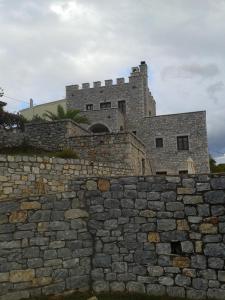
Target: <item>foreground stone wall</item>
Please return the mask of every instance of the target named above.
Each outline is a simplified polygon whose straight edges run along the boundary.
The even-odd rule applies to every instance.
[[[143,177],[117,178],[106,181],[86,182],[86,189],[94,189],[86,193],[87,203],[89,207],[89,229],[93,236],[95,242],[92,274],[92,287],[96,292],[109,291],[121,291],[138,292],[159,295],[167,294],[171,296],[187,297],[193,299],[199,299],[212,298],[225,299],[225,268],[224,264],[225,252],[225,176],[204,176],[200,175],[191,177]],[[85,182],[79,187],[84,189]]]
[[[176,176],[97,178],[80,178],[68,181],[68,188],[73,192],[11,201],[2,202],[0,206],[0,243],[0,292],[3,296],[1,300],[9,298],[12,291],[14,299],[31,295],[58,293],[76,289],[92,289],[96,292],[124,291],[184,297],[192,299],[225,299],[225,175],[195,175],[183,177]]]
[[[66,290],[73,290],[77,289],[81,291],[89,290],[90,286],[91,256],[93,249],[92,240],[87,228],[87,222],[88,214],[83,208],[82,193],[67,193],[44,196],[31,197],[9,202],[1,202],[0,209],[0,299],[17,299],[44,294],[53,294],[62,292]]]
[[[98,162],[92,162],[81,159],[67,159],[43,157],[31,156],[14,156],[0,155],[0,201],[11,198],[20,197],[25,195],[40,194],[44,194],[67,191],[68,189],[68,180],[81,176],[117,176],[133,174],[133,170],[124,164],[120,163]]]

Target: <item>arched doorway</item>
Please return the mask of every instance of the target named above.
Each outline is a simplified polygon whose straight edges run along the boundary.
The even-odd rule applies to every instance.
[[[105,125],[101,124],[96,124],[92,125],[89,129],[91,132],[96,133],[107,133],[111,132],[109,130]]]

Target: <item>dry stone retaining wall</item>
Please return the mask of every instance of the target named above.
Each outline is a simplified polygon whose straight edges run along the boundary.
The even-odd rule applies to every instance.
[[[134,172],[126,165],[121,163],[97,162],[92,162],[81,159],[67,159],[31,156],[19,156],[21,155],[14,156],[0,155],[0,202],[6,199],[11,198],[20,197],[25,195],[38,194],[44,194],[67,191],[68,189],[68,180],[81,176],[116,176],[132,174]]]
[[[225,175],[195,175],[182,177],[177,176],[93,178],[80,178],[68,181],[68,187],[72,192],[46,196],[25,198],[21,200],[0,202],[0,237],[1,241],[0,256],[0,292],[3,300],[8,298],[12,292],[14,299],[31,295],[58,293],[76,289],[92,289],[96,292],[121,291],[137,292],[158,295],[167,294],[171,296],[187,297],[193,299],[225,299]]]

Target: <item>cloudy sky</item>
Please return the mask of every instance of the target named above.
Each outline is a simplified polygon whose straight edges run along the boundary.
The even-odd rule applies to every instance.
[[[36,104],[64,98],[65,94],[65,85],[115,78],[129,75],[130,67],[138,65],[142,59],[149,64],[149,86],[157,102],[157,114],[163,114],[201,110],[206,110],[210,152],[216,157],[218,162],[224,161],[225,145],[225,0],[109,0],[0,0],[0,87],[4,88],[6,96],[21,100],[20,102],[9,98],[1,98],[8,103],[8,110],[15,111],[28,106],[29,98],[33,98]]]

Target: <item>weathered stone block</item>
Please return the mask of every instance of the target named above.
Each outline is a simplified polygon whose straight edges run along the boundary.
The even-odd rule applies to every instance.
[[[224,259],[214,257],[210,257],[209,259],[208,257],[208,264],[210,268],[215,269],[220,269],[222,270],[224,266]]]
[[[185,253],[192,253],[194,251],[193,247],[193,243],[190,241],[182,241],[181,244],[182,251]]]
[[[204,269],[206,269],[206,257],[202,255],[194,255],[196,256],[192,256],[191,259],[191,264],[193,268]]]
[[[201,233],[206,234],[213,234],[217,233],[218,228],[216,228],[218,227],[210,223],[204,223],[200,225],[199,229]]]
[[[65,219],[73,219],[84,218],[88,218],[89,216],[88,212],[80,209],[71,209],[66,211],[65,212]]]
[[[171,245],[168,243],[157,243],[156,246],[156,253],[159,254],[170,254],[171,252]]]
[[[145,287],[143,283],[137,282],[133,281],[135,282],[130,281],[132,282],[128,282],[126,286],[127,289],[129,293],[145,293]]]
[[[163,286],[159,284],[148,284],[146,288],[147,294],[157,296],[161,296],[165,295],[166,291],[166,290],[165,286]]]
[[[177,230],[184,231],[189,231],[190,228],[189,227],[187,220],[183,219],[181,220],[177,220]]]
[[[166,276],[161,277],[159,279],[159,283],[166,286],[171,286],[175,283],[174,282],[173,278]]]
[[[195,190],[194,188],[188,187],[180,187],[178,188],[177,189],[177,194],[194,194]]]
[[[148,235],[148,241],[152,243],[159,243],[160,241],[160,236],[158,232],[149,232]]]
[[[176,228],[176,222],[175,220],[167,219],[161,219],[157,220],[157,227],[159,231],[168,231],[175,230]]]
[[[110,188],[110,184],[109,180],[105,179],[99,179],[98,182],[98,189],[102,192],[107,192]]]
[[[32,210],[37,210],[41,208],[41,204],[39,202],[35,201],[30,201],[32,202],[22,202],[20,207],[22,211],[23,210],[29,210],[34,209]]]
[[[162,267],[160,266],[150,266],[147,268],[149,275],[149,276],[158,277],[163,275],[164,271]]]
[[[183,268],[189,268],[190,266],[190,259],[187,257],[183,257],[179,256],[181,257],[177,256],[179,257],[174,257],[172,262],[174,267]]]
[[[192,280],[192,284],[193,288],[197,289],[198,290],[205,290],[205,292],[208,288],[208,281],[206,279],[200,278],[195,278]]]
[[[224,300],[224,290],[222,289],[217,289],[213,288],[215,289],[208,289],[207,293],[207,297],[210,299],[219,299]]]
[[[195,196],[184,196],[184,197],[183,201],[185,205],[194,205],[198,204],[203,203],[203,199],[202,196],[198,195],[193,195]]]
[[[94,281],[93,284],[93,290],[97,293],[108,292],[109,290],[109,282],[103,281]]]
[[[97,189],[97,183],[93,180],[87,180],[86,183],[86,187],[88,191],[92,191]]]
[[[32,281],[34,279],[35,273],[34,269],[28,269],[26,270],[20,270],[10,271],[9,280],[10,282],[15,283],[19,282]]]
[[[225,192],[223,191],[210,191],[206,193],[205,194],[205,200],[207,203],[214,204],[214,205],[217,204],[225,204]]]
[[[219,271],[218,274],[218,280],[222,282],[225,282],[225,271]],[[213,279],[215,279],[214,277]]]
[[[119,282],[113,281],[115,282],[110,283],[110,290],[113,292],[124,292],[125,290],[125,284],[123,282]]]

